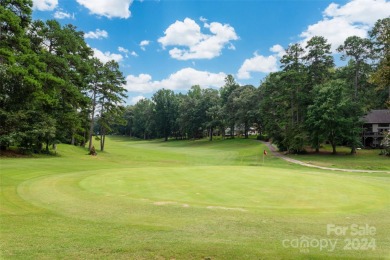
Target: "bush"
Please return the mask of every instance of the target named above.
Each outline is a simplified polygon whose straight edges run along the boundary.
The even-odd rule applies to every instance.
[[[262,134],[263,135],[258,135],[256,139],[259,140],[269,142],[270,138],[269,139],[268,135]]]
[[[96,150],[94,146],[92,146],[91,151],[90,149],[89,155],[96,156],[97,154]]]

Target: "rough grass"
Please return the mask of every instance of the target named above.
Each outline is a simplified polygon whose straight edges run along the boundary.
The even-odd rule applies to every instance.
[[[84,258],[135,259],[272,259],[372,258],[381,259],[390,257],[389,218],[390,174],[377,174],[330,172],[290,164],[268,154],[263,165],[262,158],[263,145],[255,140],[177,141],[164,142],[156,141],[139,141],[118,137],[110,137],[106,147],[107,151],[95,157],[87,155],[87,151],[81,148],[64,145],[58,146],[58,155],[39,158],[1,158],[0,187],[0,225],[1,239],[0,250],[2,259],[51,258],[76,259]],[[352,236],[350,232],[343,236],[327,235],[327,224],[349,226],[353,224],[375,226],[375,235]],[[303,238],[312,240],[339,239],[334,252],[316,247],[304,248],[283,247],[283,241]],[[375,239],[376,250],[343,249],[349,239]]]
[[[327,145],[321,148],[320,153],[318,154],[311,150],[308,154],[300,155],[289,155],[289,157],[308,163],[315,165],[334,168],[356,169],[367,170],[371,170],[390,171],[390,157],[386,156],[380,155],[381,149],[365,149],[357,150],[357,154],[353,155],[350,154],[350,148],[346,147],[337,147],[338,154],[334,155],[331,154],[332,150],[331,146]]]

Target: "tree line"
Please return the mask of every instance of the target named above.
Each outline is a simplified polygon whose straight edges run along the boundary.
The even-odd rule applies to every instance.
[[[45,22],[39,20],[33,21],[31,17],[32,9],[32,1],[18,0],[0,0],[0,132],[0,147],[2,151],[12,145],[26,151],[42,152],[49,151],[49,146],[59,143],[66,143],[85,146],[88,142],[91,150],[94,128],[98,125],[100,137],[100,150],[104,149],[105,134],[111,131],[110,126],[122,120],[122,112],[124,108],[121,104],[125,97],[124,78],[116,61],[104,63],[93,57],[93,51],[86,43],[84,39],[84,33],[71,24],[61,26],[57,20],[49,20]]]
[[[324,37],[318,36],[313,37],[304,45],[297,43],[289,45],[280,61],[282,70],[270,74],[256,87],[250,85],[240,86],[230,74],[225,79],[225,85],[218,90],[210,88],[204,89],[197,85],[193,86],[186,94],[175,94],[172,90],[160,89],[149,99],[142,99],[135,105],[126,107],[124,114],[126,124],[117,128],[118,133],[145,139],[162,137],[167,141],[169,137],[193,139],[208,136],[211,141],[215,133],[234,138],[234,129],[238,128],[247,139],[250,127],[255,127],[268,139],[272,140],[281,150],[296,153],[304,152],[308,144],[318,152],[321,144],[326,141],[331,144],[335,154],[337,145],[341,144],[351,146],[351,153],[355,153],[357,147],[361,145],[362,116],[370,110],[390,107],[390,18],[378,20],[369,33],[370,38],[362,38],[355,36],[348,37],[337,50],[342,60],[346,61],[346,66],[336,67],[330,45]]]
[[[361,118],[368,110],[390,107],[390,18],[379,20],[371,30],[367,39],[354,36],[349,37],[337,50],[347,65],[336,68],[330,45],[324,37],[315,36],[305,44],[296,43],[289,45],[280,61],[282,70],[270,74],[257,86],[238,84],[232,75],[226,76],[224,85],[219,90],[195,85],[185,94],[166,89],[159,90],[149,99],[142,99],[135,105],[124,107],[123,102],[126,92],[124,88],[125,80],[116,61],[104,63],[93,57],[93,52],[84,39],[84,33],[71,24],[62,26],[55,20],[33,21],[31,17],[32,0],[0,0],[0,149],[16,146],[23,150],[41,152],[49,151],[49,146],[61,143],[85,146],[88,142],[90,151],[94,135],[100,142],[100,149],[104,151],[106,135],[112,133],[126,135],[144,139],[159,138],[195,139],[207,136],[211,141],[214,135],[233,136],[237,131],[247,138],[250,128],[256,128],[263,138],[271,139],[281,150],[297,153],[303,152],[308,144],[318,151],[321,143],[328,140],[336,153],[336,144],[350,145],[352,154],[360,144]]]

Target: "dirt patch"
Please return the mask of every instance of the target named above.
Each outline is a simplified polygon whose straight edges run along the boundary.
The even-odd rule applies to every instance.
[[[176,202],[166,201],[157,201],[159,202],[154,202],[153,204],[158,206],[165,205],[171,205],[178,204]]]
[[[178,202],[168,201],[157,201],[159,202],[154,202],[153,205],[161,206],[166,205],[178,205]],[[182,204],[180,205],[184,208],[188,208],[191,206],[187,204]]]
[[[238,211],[245,212],[248,211],[242,208],[233,208],[218,206],[208,206],[207,209],[218,209],[225,210],[229,210]]]

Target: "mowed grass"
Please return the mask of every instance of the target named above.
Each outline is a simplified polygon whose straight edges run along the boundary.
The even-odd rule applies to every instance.
[[[386,171],[390,172],[390,157],[386,156],[380,155],[381,149],[365,149],[357,150],[357,154],[353,155],[350,154],[350,148],[346,147],[337,147],[338,153],[335,155],[331,154],[332,150],[331,145],[326,145],[320,149],[320,153],[316,154],[314,151],[310,151],[310,153],[303,155],[289,155],[289,157],[309,163],[315,165],[333,168],[357,169],[362,170],[371,170]]]
[[[1,159],[0,186],[0,241],[1,259],[102,259],[321,259],[328,258],[351,259],[390,259],[390,173],[356,173],[325,171],[291,164],[267,154],[263,165],[262,152],[266,147],[256,140],[176,141],[140,141],[117,137],[110,137],[106,146],[107,151],[93,158],[82,148],[63,145],[58,146],[58,156],[35,158]],[[360,226],[368,225],[375,228],[375,234],[354,235],[351,231],[352,224]],[[345,235],[327,234],[327,224],[350,227]],[[316,246],[316,241],[330,240],[338,241],[334,249]],[[308,247],[294,246],[291,241],[306,239],[313,243]],[[365,239],[375,242],[375,248],[364,249]],[[348,249],[348,239],[356,239],[354,248]]]

